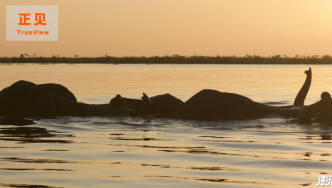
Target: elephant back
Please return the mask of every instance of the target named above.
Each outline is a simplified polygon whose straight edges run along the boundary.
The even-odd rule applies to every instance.
[[[65,87],[63,85],[51,83],[46,83],[48,84],[39,84],[38,86],[42,87],[42,88],[46,89],[52,93],[63,97],[71,100],[77,102],[77,100],[73,93]]]
[[[183,104],[183,102],[179,99],[169,94],[164,94],[162,95],[158,95],[150,98],[151,102],[151,109],[150,114],[155,115],[157,114],[160,117],[169,117],[175,113]]]

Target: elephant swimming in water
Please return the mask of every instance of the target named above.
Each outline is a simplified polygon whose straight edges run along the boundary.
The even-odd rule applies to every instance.
[[[180,119],[203,120],[224,120],[247,119],[257,118],[269,114],[277,114],[290,117],[299,117],[300,113],[304,108],[304,102],[311,85],[312,75],[311,67],[309,70],[305,71],[306,79],[302,87],[294,100],[294,105],[285,107],[280,107],[270,106],[256,102],[244,96],[238,94],[222,92],[206,89],[199,92],[184,103],[175,97],[169,94],[162,95],[151,97],[151,113],[158,114],[159,117],[164,117]]]
[[[64,86],[57,84],[42,84],[38,85],[27,81],[19,81],[0,91],[0,115],[25,116],[50,117],[61,116],[96,116],[119,115],[145,115],[149,113],[150,109],[150,100],[148,96],[143,93],[142,100],[128,99],[124,98],[119,95],[112,99],[109,104],[91,104],[79,103],[74,95]]]
[[[320,102],[315,105],[316,112],[308,110],[314,108],[309,106],[304,110],[304,102],[307,94],[310,88],[312,77],[312,71],[310,69],[305,72],[307,76],[304,84],[296,97],[292,106],[280,107],[270,106],[253,101],[248,98],[238,94],[222,92],[206,89],[199,92],[184,103],[179,99],[169,94],[159,95],[150,98],[144,94],[141,100],[136,100],[123,98],[119,95],[112,99],[109,104],[102,104],[98,105],[79,103],[73,93],[63,86],[58,84],[43,84],[37,85],[33,83],[25,81],[19,81],[7,88],[3,89],[0,93],[0,115],[33,116],[49,117],[60,116],[95,116],[118,115],[157,115],[160,117],[195,120],[229,120],[258,118],[268,114],[277,114],[292,117],[299,117],[300,114],[299,122],[307,122],[306,118],[325,109],[325,102]],[[321,115],[321,119],[326,116]],[[301,113],[302,109],[305,112]]]
[[[256,118],[271,114],[277,114],[290,117],[298,118],[298,123],[310,123],[311,119],[315,117],[315,122],[326,123],[332,123],[332,102],[331,95],[327,92],[323,92],[321,96],[321,100],[309,106],[304,106],[304,102],[311,85],[312,77],[312,72],[310,67],[309,70],[305,71],[306,79],[302,87],[296,97],[292,106],[288,106],[280,107],[270,106],[256,102],[244,96],[232,93],[221,92],[214,90],[202,90],[184,103],[175,97],[169,94],[160,95],[151,97],[151,113],[158,114],[159,117],[167,117],[180,119],[203,120],[225,120],[248,119]]]
[[[298,119],[298,122],[301,123],[311,123],[311,119],[315,117],[314,122],[323,123],[332,123],[332,102],[331,95],[327,92],[323,92],[321,95],[321,100],[313,104],[306,107],[301,113]]]

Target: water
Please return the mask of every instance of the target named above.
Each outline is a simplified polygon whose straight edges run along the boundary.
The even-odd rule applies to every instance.
[[[331,155],[332,125],[317,124],[303,125],[297,123],[295,119],[271,115],[260,119],[241,121],[224,121],[206,122],[151,118],[136,118],[120,117],[116,118],[100,117],[79,118],[75,117],[62,117],[28,122],[20,126],[0,125],[0,186],[5,187],[154,187],[285,187],[316,186],[319,175],[332,175],[332,159]],[[126,97],[140,98],[142,91],[151,96],[166,93],[172,94],[185,101],[202,89],[208,88],[237,93],[247,96],[258,102],[272,102],[277,105],[291,105],[306,76],[303,72],[310,66],[305,65],[95,65],[0,65],[0,89],[8,86],[18,80],[22,79],[38,83],[61,83],[70,89],[77,97],[79,101],[89,103],[106,103],[118,93]],[[321,91],[328,91],[332,79],[330,73],[332,65],[313,66],[313,82],[305,104],[310,104],[319,100]]]

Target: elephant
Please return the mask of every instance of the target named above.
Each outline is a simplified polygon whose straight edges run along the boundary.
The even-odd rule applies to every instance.
[[[45,84],[38,84],[38,86],[39,86],[46,89],[52,93],[56,94],[63,97],[71,100],[77,102],[77,100],[74,94],[69,90],[65,87],[59,84],[49,83]]]
[[[144,92],[141,100],[130,99],[122,97],[119,95],[112,99],[109,104],[87,104],[78,102],[75,96],[64,86],[57,84],[42,84],[38,85],[27,81],[21,80],[4,89],[0,93],[0,115],[19,116],[17,117],[28,116],[46,117],[65,116],[95,116],[118,115],[128,115],[132,116],[143,115],[147,115],[151,108],[151,103],[149,98]]]
[[[206,89],[199,92],[185,102],[169,94],[160,95],[149,98],[144,92],[141,100],[137,100],[124,98],[119,95],[112,99],[109,104],[102,104],[98,105],[79,103],[73,93],[63,86],[58,84],[43,84],[37,85],[27,81],[19,81],[0,92],[0,115],[4,114],[26,116],[64,116],[95,116],[118,115],[130,115],[134,116],[141,115],[156,115],[160,117],[195,120],[225,120],[248,119],[261,117],[265,115],[274,113],[285,116],[294,117],[298,117],[304,108],[304,102],[311,85],[312,75],[311,67],[306,72],[306,79],[302,87],[296,97],[292,106],[280,107],[270,106],[256,102],[244,96],[238,94],[221,92],[214,90]]]
[[[166,118],[171,117],[171,115],[175,113],[184,103],[183,101],[170,94],[166,94],[154,96],[150,98],[151,102],[151,109],[150,114],[153,115],[157,115],[155,116]]]
[[[221,92],[214,90],[206,89],[199,92],[193,96],[187,101],[184,103],[175,97],[169,94],[160,95],[151,97],[151,113],[156,114],[160,117],[165,117],[179,119],[202,120],[225,120],[248,119],[256,118],[275,113],[283,116],[294,117],[298,118],[300,113],[304,108],[304,102],[311,85],[312,75],[312,71],[310,67],[309,70],[305,71],[306,79],[302,87],[296,97],[292,106],[288,106],[280,107],[270,106],[256,102],[242,95],[231,93]]]
[[[314,122],[323,123],[332,123],[332,101],[330,93],[326,92],[323,92],[321,95],[321,100],[313,104],[306,107],[305,108],[301,113],[298,119],[298,122],[301,123],[307,124],[312,122],[311,119],[315,117]]]

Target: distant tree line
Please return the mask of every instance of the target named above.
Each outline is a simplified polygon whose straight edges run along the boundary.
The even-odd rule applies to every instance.
[[[54,55],[51,57],[36,57],[36,54],[32,57],[25,53],[20,55],[19,57],[0,57],[0,64],[17,64],[26,63],[49,64],[56,64],[60,63],[69,64],[89,64],[93,63],[98,64],[332,64],[332,56],[326,55],[321,56],[317,55],[309,56],[303,56],[296,55],[295,57],[291,57],[278,55],[265,57],[256,55],[247,55],[242,57],[236,56],[183,56],[179,55],[165,56],[155,56],[147,57],[143,56],[137,57],[133,56],[129,57],[113,57],[108,55],[100,57],[79,57],[79,55],[75,55],[74,57],[59,57],[58,55]]]

